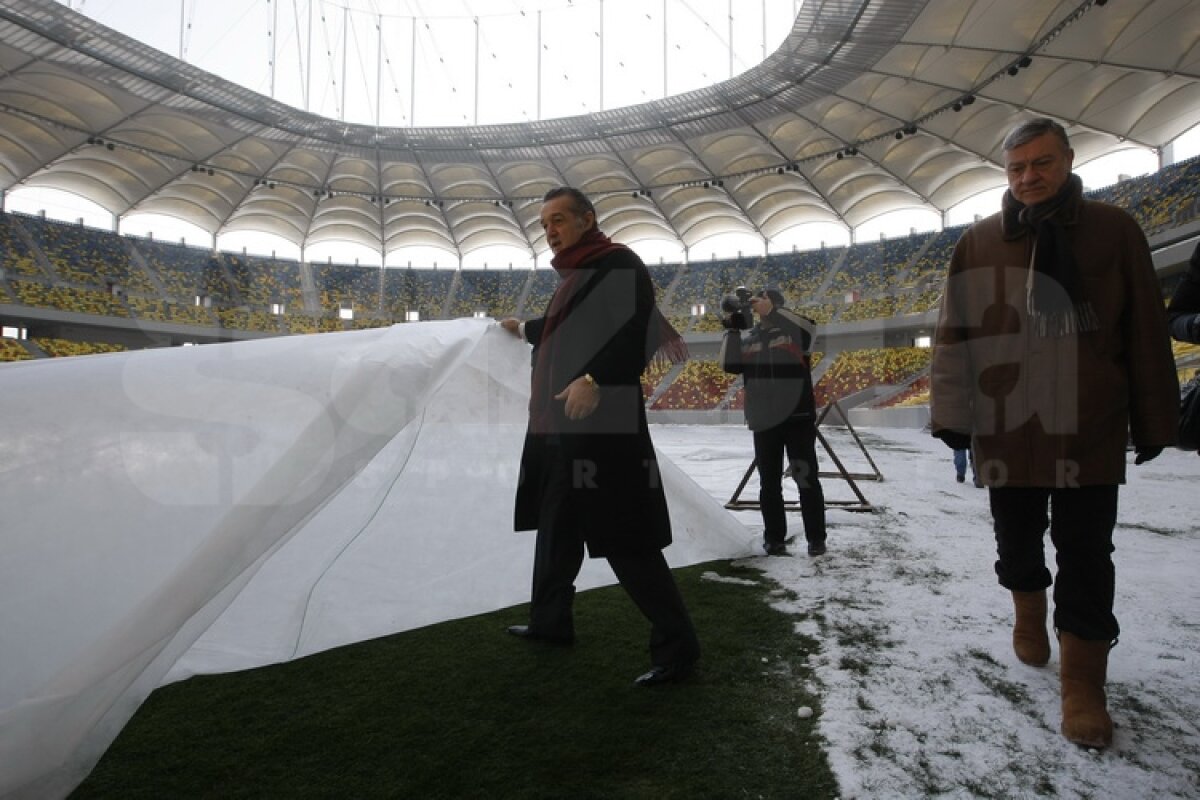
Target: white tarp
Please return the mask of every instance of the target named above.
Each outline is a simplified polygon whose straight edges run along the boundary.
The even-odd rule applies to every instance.
[[[528,598],[533,539],[511,531],[512,503],[529,386],[529,348],[487,321],[461,319],[371,330],[1,365],[0,387],[0,797],[62,797],[80,781],[147,695],[159,684],[200,672],[219,672],[278,662],[348,643],[523,602]],[[751,544],[746,529],[664,458],[661,466],[677,540],[666,552],[674,566],[748,554]],[[581,588],[613,582],[606,564],[588,561],[580,579]]]

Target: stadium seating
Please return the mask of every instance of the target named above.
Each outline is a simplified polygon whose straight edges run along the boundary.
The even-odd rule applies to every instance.
[[[32,359],[33,357],[27,348],[19,342],[13,339],[0,337],[0,362],[8,362],[26,360]]]
[[[199,327],[276,334],[303,334],[389,325],[415,315],[421,320],[475,315],[532,317],[543,313],[559,280],[553,269],[442,270],[416,267],[390,268],[324,263],[303,264],[283,259],[228,253],[117,234],[22,214],[0,213],[0,303]],[[843,247],[674,264],[648,265],[657,300],[681,332],[720,332],[720,300],[736,286],[781,288],[792,307],[822,324],[860,321],[936,310],[952,250],[966,226]],[[928,349],[892,348],[840,353],[816,387],[819,405],[879,383],[906,387],[883,401],[889,405],[928,403]],[[1089,194],[1128,209],[1149,233],[1196,218],[1199,213],[1200,157]],[[650,366],[642,380],[648,398],[668,374],[675,376],[653,405],[663,409],[709,409],[725,402],[734,380],[713,361],[689,362],[676,376],[665,363]],[[0,361],[108,351],[108,346],[83,342],[74,347],[55,337],[38,337],[28,344],[0,339]],[[1190,370],[1200,357],[1200,347],[1175,344],[1176,360]],[[741,408],[741,390],[728,399],[731,408]],[[702,304],[706,312],[693,318],[693,307]],[[1163,283],[1165,298],[1177,276]],[[341,318],[345,308],[353,310],[352,319]]]
[[[723,400],[735,376],[723,371],[716,361],[692,359],[686,362],[682,371],[650,408],[658,410],[701,410],[714,408]]]
[[[7,274],[35,278],[46,278],[45,274],[37,264],[33,253],[15,228],[19,223],[18,217],[0,213],[0,269],[4,269]]]
[[[108,290],[76,288],[72,286],[50,285],[40,282],[24,280],[13,280],[11,285],[20,303],[31,306],[57,309],[63,311],[94,315],[125,318],[129,316],[128,308]]]
[[[1200,155],[1188,160],[1176,163],[1146,177],[1122,181],[1116,184],[1090,193],[1091,197],[1122,207],[1134,216],[1148,235],[1195,217],[1198,212],[1197,203],[1200,196],[1196,189],[1200,182]]]
[[[355,317],[378,314],[382,307],[381,284],[383,278],[380,268],[325,263],[312,265],[313,277],[319,296],[320,307],[325,314],[336,316],[344,309],[350,309]]]
[[[475,312],[482,312],[487,316],[495,319],[516,316],[517,306],[526,284],[531,278],[531,270],[464,270],[459,271],[459,281],[448,317],[454,318],[474,316]]]
[[[273,304],[283,305],[284,309],[301,310],[304,306],[299,262],[259,257],[251,255],[226,253],[222,256],[241,298],[251,307],[269,310]]]
[[[179,303],[158,299],[154,299],[131,295],[125,299],[134,317],[176,324],[198,326],[212,326],[216,324],[216,319],[210,309],[203,306],[195,305],[194,301],[190,304]]]
[[[396,321],[406,321],[408,312],[419,314],[418,320],[442,319],[442,311],[454,277],[453,271],[420,269],[405,267],[385,270],[383,278],[383,305],[386,314]]]
[[[72,225],[48,221],[39,217],[24,217],[21,223],[45,258],[57,278],[68,283],[93,288],[107,288],[118,285],[124,292],[158,293],[143,269],[134,267],[121,237],[81,225]]]
[[[194,304],[197,298],[204,298],[213,308],[231,308],[243,304],[228,274],[222,259],[203,249],[145,239],[136,239],[133,245],[136,251],[159,278],[168,297],[181,306]]]
[[[34,337],[33,342],[52,357],[61,357],[76,356],[125,351],[127,348],[121,345],[91,342],[86,342],[48,337]]]
[[[927,348],[904,347],[897,348],[852,350],[840,352],[814,388],[818,406],[823,406],[833,400],[839,400],[869,387],[879,385],[893,385],[905,383],[913,376],[929,367],[931,350]]]

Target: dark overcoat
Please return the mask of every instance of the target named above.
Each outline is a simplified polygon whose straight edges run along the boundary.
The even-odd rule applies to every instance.
[[[559,514],[556,524],[578,525],[592,558],[660,550],[671,543],[670,520],[646,417],[641,377],[657,341],[651,322],[654,300],[653,284],[643,262],[631,251],[622,248],[578,267],[584,273],[573,296],[566,299],[566,316],[551,334],[555,339],[552,349],[541,339],[546,317],[527,321],[524,334],[534,347],[534,363],[552,351],[553,362],[548,365],[553,395],[577,378],[589,373],[599,386],[599,405],[592,414],[582,420],[568,420],[561,400],[552,400],[552,416],[544,432],[527,431],[521,459],[521,474],[515,504],[515,530],[536,530],[543,507],[546,470],[565,471],[570,481],[566,498],[552,513]]]
[[[1194,319],[1200,312],[1200,241],[1190,257],[1189,268],[1176,288],[1167,307],[1167,312],[1171,333],[1178,340],[1187,342],[1200,343],[1200,325],[1194,324]]]
[[[1057,214],[1077,265],[1082,298],[1092,305],[1098,324],[1095,329],[1056,337],[1038,335],[1031,324],[1027,297],[1034,238],[1029,232],[1005,231],[1002,213],[973,224],[958,241],[952,256],[936,334],[931,371],[931,424],[934,432],[944,429],[972,434],[977,473],[986,486],[1066,488],[1124,483],[1128,442],[1148,448],[1173,444],[1179,405],[1178,383],[1166,327],[1164,302],[1145,237],[1135,220],[1120,208],[1076,196]]]

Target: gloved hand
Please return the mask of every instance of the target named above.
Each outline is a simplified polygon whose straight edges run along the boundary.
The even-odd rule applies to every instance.
[[[1187,341],[1195,343],[1200,341],[1200,313],[1189,316],[1187,323]]]
[[[944,442],[947,446],[953,450],[969,449],[971,446],[971,435],[968,433],[964,433],[947,429],[942,429],[932,433],[932,435]]]
[[[1140,465],[1150,461],[1160,455],[1164,448],[1153,446],[1135,446],[1135,465]]]
[[[729,313],[728,315],[721,318],[721,325],[728,331],[740,331],[749,329],[751,324],[747,314],[738,311]]]

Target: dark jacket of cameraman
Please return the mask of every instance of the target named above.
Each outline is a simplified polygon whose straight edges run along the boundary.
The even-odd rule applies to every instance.
[[[723,341],[720,356],[722,367],[726,372],[743,375],[745,390],[745,415],[748,427],[753,431],[763,431],[777,426],[792,418],[813,418],[815,410],[809,351],[815,332],[815,322],[787,308],[778,306],[749,331],[744,342],[738,330],[727,330]]]

